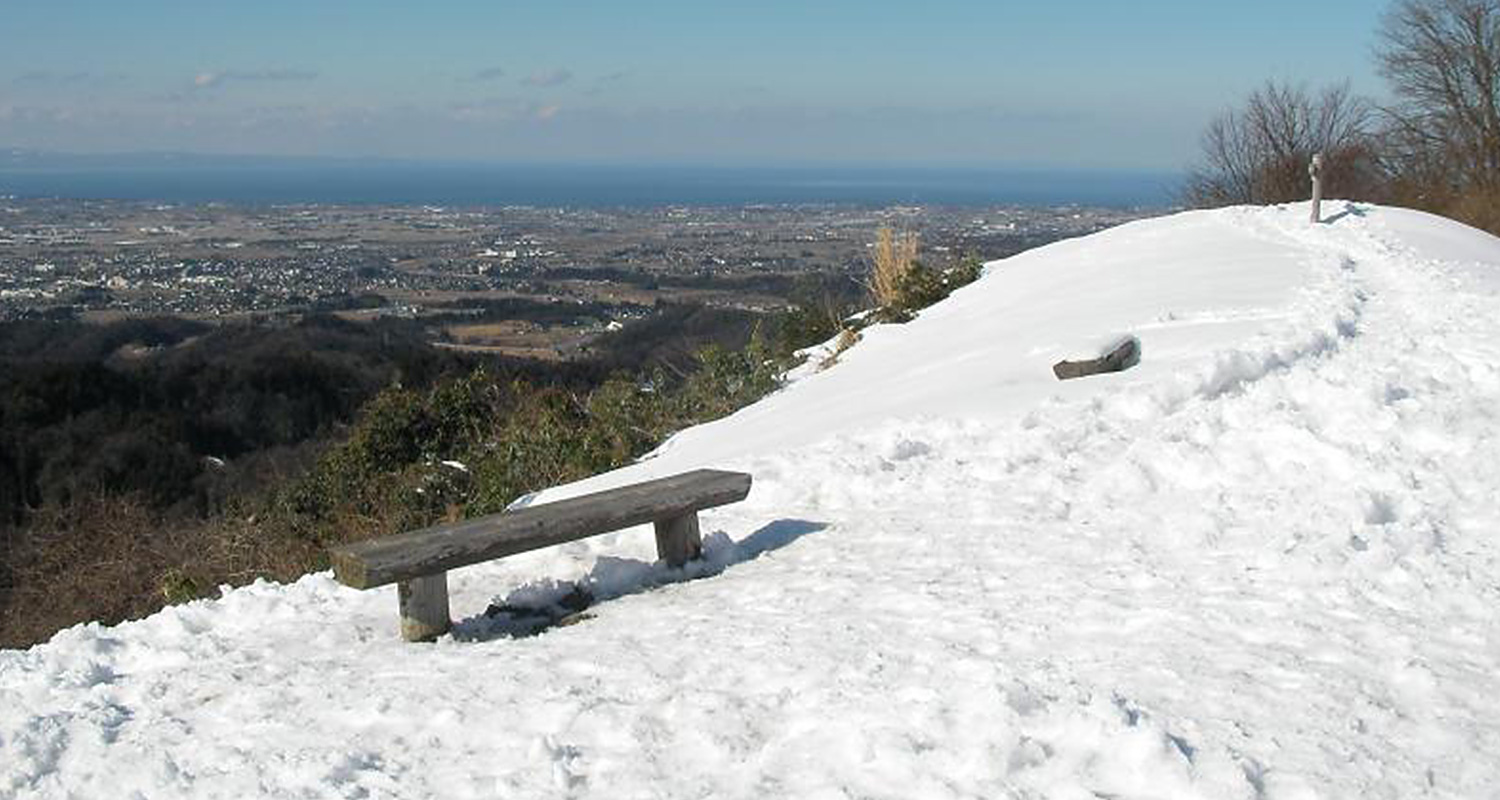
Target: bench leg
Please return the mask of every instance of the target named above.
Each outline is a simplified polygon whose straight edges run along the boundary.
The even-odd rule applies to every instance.
[[[448,631],[451,626],[446,576],[446,571],[397,583],[401,632],[405,641],[432,641]]]
[[[701,540],[697,512],[689,512],[680,516],[654,521],[655,535],[659,557],[667,562],[669,567],[679,568],[688,562],[701,557]]]

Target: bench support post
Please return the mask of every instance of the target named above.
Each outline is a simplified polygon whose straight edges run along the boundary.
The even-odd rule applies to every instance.
[[[699,558],[701,554],[701,539],[697,513],[692,510],[684,514],[654,522],[655,534],[659,558],[665,560],[670,568],[680,568],[689,561]]]
[[[407,641],[432,641],[448,631],[451,625],[446,575],[446,571],[398,582],[398,598],[400,610],[400,625],[403,638]]]

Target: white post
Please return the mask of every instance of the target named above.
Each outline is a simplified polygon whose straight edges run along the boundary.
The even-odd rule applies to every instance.
[[[1313,155],[1308,169],[1312,182],[1311,217],[1311,222],[1316,225],[1321,221],[1320,206],[1323,194],[1322,177],[1323,155],[1319,153]]]

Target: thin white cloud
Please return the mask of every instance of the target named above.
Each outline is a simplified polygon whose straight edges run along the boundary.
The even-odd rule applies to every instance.
[[[539,88],[554,87],[565,83],[572,79],[573,73],[566,69],[559,68],[534,72],[523,79],[522,83],[527,86]]]
[[[60,73],[42,70],[34,70],[22,74],[15,77],[12,82],[18,85],[51,85],[74,84],[90,80],[90,74],[86,72]]]
[[[631,74],[627,71],[618,71],[598,76],[594,78],[590,87],[584,90],[583,94],[592,97],[600,96],[613,87],[624,82]]]
[[[124,76],[117,74],[104,74],[85,71],[63,72],[44,70],[30,70],[12,78],[11,83],[19,87],[56,87],[90,85],[105,85],[122,81]]]
[[[546,104],[510,98],[490,98],[480,101],[453,104],[448,107],[449,117],[455,121],[470,123],[511,123],[528,121],[546,122],[555,118],[563,108],[558,104]]]
[[[448,107],[450,117],[455,121],[466,122],[502,122],[517,119],[524,111],[524,105],[517,100],[502,98],[489,98],[484,100],[453,104]]]
[[[200,89],[207,89],[221,86],[231,82],[291,82],[315,80],[320,74],[313,71],[293,69],[272,69],[255,71],[207,71],[197,74],[193,80],[193,87]]]
[[[70,108],[49,106],[0,105],[0,120],[25,124],[48,124],[69,123],[78,118],[79,114]]]
[[[490,68],[480,69],[469,76],[468,80],[478,82],[491,81],[507,75],[504,69],[497,67],[488,67]]]

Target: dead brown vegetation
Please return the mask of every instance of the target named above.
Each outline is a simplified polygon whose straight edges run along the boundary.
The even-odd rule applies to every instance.
[[[917,233],[907,232],[898,234],[888,227],[878,229],[873,256],[873,268],[870,286],[871,298],[876,307],[883,308],[894,307],[900,299],[903,281],[917,260],[918,238]]]
[[[61,628],[89,619],[109,624],[150,614],[168,603],[185,601],[210,593],[219,581],[242,583],[260,576],[289,579],[306,572],[306,565],[320,556],[307,545],[285,540],[270,541],[249,522],[226,517],[209,522],[169,519],[139,496],[108,496],[101,493],[77,497],[66,505],[44,508],[24,530],[7,530],[7,575],[0,590],[0,647],[22,647],[42,641]]]
[[[1500,0],[1395,0],[1381,24],[1376,60],[1397,102],[1383,109],[1351,94],[1346,84],[1316,92],[1272,81],[1251,94],[1243,105],[1211,121],[1202,138],[1202,162],[1191,174],[1183,198],[1194,206],[1289,202],[1309,197],[1307,166],[1313,153],[1325,154],[1325,185],[1328,196],[1384,202],[1436,212],[1500,234]]]
[[[1377,58],[1380,68],[1400,102],[1386,110],[1390,132],[1386,144],[1402,202],[1442,213],[1494,232],[1500,232],[1500,0],[1398,0],[1383,21]]]
[[[1373,106],[1351,93],[1347,84],[1328,87],[1315,93],[1303,87],[1272,81],[1251,93],[1241,108],[1228,111],[1212,121],[1202,137],[1203,163],[1191,173],[1186,193],[1189,204],[1207,207],[1246,203],[1267,204],[1307,199],[1309,188],[1308,166],[1314,153],[1325,154],[1324,178],[1339,197],[1370,199],[1379,192],[1382,182],[1372,130]]]

